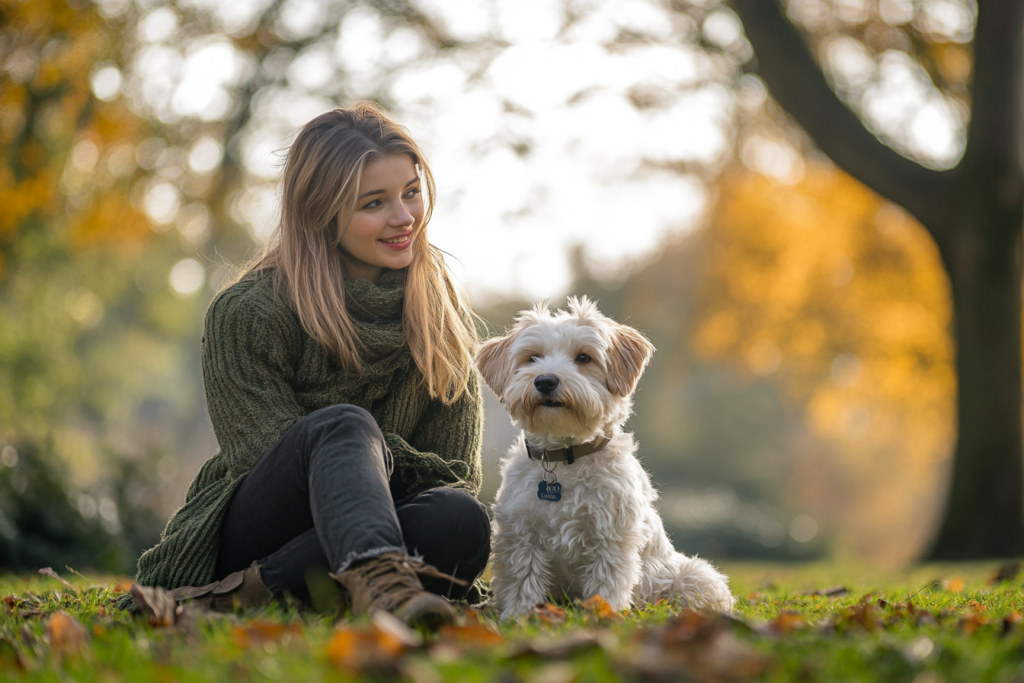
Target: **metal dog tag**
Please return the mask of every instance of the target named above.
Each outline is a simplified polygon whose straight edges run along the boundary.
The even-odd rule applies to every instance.
[[[538,499],[554,502],[558,502],[561,498],[561,484],[556,481],[550,483],[544,480],[541,480],[538,485]]]

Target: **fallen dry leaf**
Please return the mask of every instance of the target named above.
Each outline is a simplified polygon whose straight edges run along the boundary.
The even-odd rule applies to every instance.
[[[266,643],[279,641],[286,636],[295,636],[300,634],[302,628],[297,624],[285,624],[280,622],[264,620],[255,620],[246,624],[232,627],[232,639],[241,647],[261,646]]]
[[[944,587],[951,592],[958,593],[962,592],[965,586],[965,582],[960,578],[954,578],[954,579],[944,582]]]
[[[412,629],[397,617],[389,612],[381,610],[374,613],[372,617],[372,622],[377,628],[402,642],[408,648],[412,648],[419,647],[423,642],[423,637],[417,632]],[[472,619],[477,620],[474,614]]]
[[[477,620],[460,626],[454,625],[442,626],[438,636],[449,644],[472,648],[483,648],[496,646],[504,643],[504,637]]]
[[[368,630],[360,630],[345,626],[337,629],[327,644],[326,653],[329,660],[336,666],[352,673],[359,673],[369,669],[391,669],[398,665],[396,660],[410,648],[401,638],[373,624]]]
[[[532,614],[537,617],[540,621],[544,623],[557,625],[563,623],[566,619],[566,614],[565,610],[555,605],[548,603],[539,603],[532,608]]]
[[[555,660],[569,659],[581,653],[597,649],[612,650],[618,642],[618,637],[608,629],[595,632],[572,635],[554,642],[547,642],[540,639],[536,639],[523,643],[507,655],[508,659],[535,657],[540,659]]]
[[[787,635],[808,626],[806,619],[799,613],[793,610],[782,610],[770,623],[771,628],[780,634]]]
[[[687,642],[696,638],[712,625],[714,620],[710,614],[694,610],[686,607],[678,614],[667,621],[663,628],[662,637],[662,645],[670,645]]]
[[[981,628],[989,623],[988,618],[981,614],[972,610],[964,614],[957,623],[957,628],[968,635],[972,635]]]
[[[62,655],[80,652],[87,646],[88,631],[81,623],[65,612],[57,611],[46,622],[46,634],[53,650]]]
[[[149,624],[154,627],[173,627],[177,619],[177,604],[170,592],[160,587],[148,587],[134,583],[130,590],[135,606],[135,611],[149,615]]]
[[[112,582],[109,587],[110,590],[116,592],[126,592],[130,591],[135,582],[131,579],[119,577]]]
[[[870,603],[855,605],[844,611],[841,615],[841,622],[845,625],[850,625],[855,624],[867,631],[873,631],[878,629],[882,625],[875,612],[876,608]]]
[[[681,614],[672,619],[663,626],[636,632],[634,638],[638,646],[630,648],[626,666],[648,677],[675,680],[682,675],[684,680],[707,681],[737,681],[760,675],[767,667],[771,660],[757,652],[751,645],[738,639],[732,630],[739,623],[721,614],[712,615],[685,609]]]
[[[18,596],[13,594],[3,597],[2,600],[3,604],[7,607],[8,614],[12,614],[17,607],[24,601]]]
[[[70,590],[75,591],[74,586],[64,579],[51,568],[49,567],[45,567],[38,570],[38,573],[48,577],[56,579],[61,582],[64,586]]]
[[[582,603],[581,607],[590,614],[600,619],[609,620],[622,620],[622,615],[615,611],[605,599],[599,595],[595,595]]]

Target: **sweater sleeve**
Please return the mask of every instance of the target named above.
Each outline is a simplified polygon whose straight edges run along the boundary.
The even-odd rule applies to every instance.
[[[463,489],[476,496],[482,484],[482,464],[481,460],[483,415],[483,404],[478,377],[473,373],[467,392],[451,405],[433,399],[423,419],[416,428],[410,439],[411,444],[395,434],[385,433],[385,440],[394,457],[394,478],[397,478],[405,495],[412,495],[431,488],[444,486]]]
[[[296,357],[302,347],[300,327],[288,308],[252,287],[236,286],[221,293],[210,306],[205,321],[202,355],[202,365],[209,415],[223,456],[232,478],[248,472],[287,429],[305,415],[305,410],[297,402],[292,384]]]

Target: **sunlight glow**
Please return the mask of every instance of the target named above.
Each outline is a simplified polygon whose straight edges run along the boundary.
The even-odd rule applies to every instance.
[[[425,150],[439,185],[432,240],[459,260],[453,267],[476,298],[515,293],[532,298],[558,296],[569,285],[568,253],[579,246],[590,268],[613,280],[672,237],[699,224],[709,201],[699,178],[686,172],[692,165],[712,169],[731,154],[734,109],[754,111],[766,101],[765,87],[756,76],[743,76],[734,92],[729,68],[693,43],[699,35],[729,51],[749,50],[735,15],[726,9],[710,13],[702,26],[652,0],[612,0],[591,3],[571,18],[547,0],[425,0],[425,11],[441,20],[454,39],[471,41],[490,34],[510,44],[469,58],[429,53],[413,30],[389,27],[376,12],[357,6],[344,13],[337,40],[310,47],[290,62],[285,58],[277,73],[288,69],[286,81],[262,90],[254,101],[252,119],[237,149],[253,184],[233,200],[231,211],[262,241],[276,223],[276,187],[286,149],[300,125],[334,105],[332,81],[344,73],[345,104],[362,97],[384,98]],[[868,125],[893,146],[939,168],[954,164],[964,148],[962,117],[906,55],[890,51],[875,57],[861,41],[839,36],[822,44],[822,61],[846,98],[862,111]],[[178,28],[172,10],[154,9],[139,30],[146,44],[139,56],[140,92],[162,117],[222,118],[233,105],[227,89],[252,68],[226,38],[207,38],[177,50],[159,42]],[[740,150],[747,165],[784,183],[796,183],[804,174],[802,157],[783,141],[755,135]],[[937,0],[919,18],[925,29],[958,40],[973,28],[974,14],[964,0]],[[188,0],[188,5],[213,9],[225,32],[242,30],[269,0]],[[285,36],[306,35],[322,18],[323,8],[308,0],[288,0],[278,31]],[[146,210],[158,225],[168,225],[179,208],[165,191],[147,197]],[[215,167],[214,149],[196,143],[189,152],[188,163],[198,173]],[[885,0],[879,5],[886,21],[895,25],[913,18],[904,0]],[[789,12],[806,24],[821,20],[816,3],[792,1]],[[845,0],[835,5],[845,21],[858,19],[867,6],[864,0]],[[623,35],[651,37],[612,46]],[[262,68],[274,71],[272,58]]]

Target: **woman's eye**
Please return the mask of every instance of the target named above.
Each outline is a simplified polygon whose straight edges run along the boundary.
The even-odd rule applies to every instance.
[[[575,362],[579,364],[585,364],[590,362],[591,358],[586,354],[580,354],[576,357]]]
[[[375,199],[364,206],[363,209],[370,209],[377,208],[383,205],[381,199]]]
[[[411,188],[406,194],[406,198],[413,198],[417,195],[421,193],[421,189],[417,187],[415,188]]]

